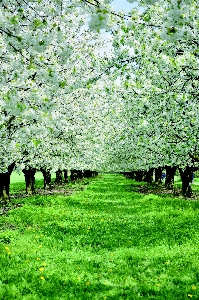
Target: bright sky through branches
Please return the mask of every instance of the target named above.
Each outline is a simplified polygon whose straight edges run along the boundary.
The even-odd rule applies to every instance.
[[[137,7],[137,3],[136,2],[132,3],[130,3],[125,0],[114,0],[111,4],[114,8],[115,11],[119,11],[124,10],[124,11],[129,12],[132,8]]]
[[[115,0],[111,2],[111,5],[115,11],[119,11],[118,12],[123,10],[123,11],[127,12],[131,11],[134,7],[137,7],[137,2],[131,3],[130,3],[126,0]],[[112,49],[111,42],[108,48],[104,49],[100,49],[100,53],[106,53],[107,56],[111,56]],[[106,37],[110,37],[110,35],[106,33],[103,33],[103,36]]]

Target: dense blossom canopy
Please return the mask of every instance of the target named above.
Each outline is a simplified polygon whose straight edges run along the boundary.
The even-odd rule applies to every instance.
[[[19,171],[28,166],[39,168],[43,167],[53,170],[68,168],[124,171],[135,169],[148,169],[153,167],[169,165],[188,166],[197,165],[198,157],[198,84],[199,72],[198,59],[199,55],[198,40],[198,1],[181,0],[165,1],[137,1],[139,6],[128,13],[114,11],[110,1],[104,0],[0,0],[0,139],[1,143],[0,152],[0,172],[6,172],[9,165],[15,162]]]

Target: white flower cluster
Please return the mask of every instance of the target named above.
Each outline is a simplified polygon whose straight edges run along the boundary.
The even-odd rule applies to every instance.
[[[0,6],[1,20],[5,19],[4,26],[5,30],[1,31],[0,44],[1,42],[0,99],[0,135],[2,145],[0,172],[5,172],[10,164],[15,160],[18,171],[26,166],[30,166],[38,168],[44,167],[56,170],[61,167],[74,167],[73,162],[75,162],[75,167],[88,168],[92,169],[96,162],[92,162],[91,157],[97,157],[99,163],[102,151],[96,147],[92,151],[91,142],[95,136],[100,136],[97,140],[99,146],[101,133],[97,128],[101,128],[101,110],[93,107],[92,100],[88,101],[90,93],[98,94],[87,87],[89,80],[96,77],[104,67],[103,62],[96,53],[104,46],[105,41],[96,33],[89,32],[85,24],[88,17],[84,8],[71,8],[71,1],[63,1],[62,10],[56,8],[54,0],[46,2],[42,1],[29,1],[26,6],[23,1],[12,0],[4,6]],[[60,1],[56,1],[56,5],[60,5]]]
[[[107,29],[108,27],[107,28],[108,16],[109,16],[107,10],[106,12],[100,11],[91,15],[91,18],[88,24],[89,25],[89,29],[92,31],[100,31],[102,29]]]
[[[2,26],[0,41],[0,58],[1,62],[0,79],[0,138],[1,142],[0,159],[0,172],[5,172],[12,162],[16,160],[18,171],[25,166],[44,167],[56,170],[60,168],[94,168],[116,170],[148,169],[160,165],[192,164],[191,153],[198,155],[198,115],[199,111],[197,90],[199,64],[197,39],[198,41],[197,1],[147,1],[143,2],[149,6],[144,14],[133,11],[133,16],[127,21],[121,20],[121,29],[117,20],[117,28],[113,32],[113,42],[112,46],[115,50],[109,58],[98,53],[105,48],[105,42],[97,32],[103,29],[108,29],[112,20],[109,15],[109,10],[103,7],[90,9],[81,1],[63,1],[60,8],[60,0],[38,1],[29,1],[26,6],[23,1],[9,0],[6,5],[0,7],[0,15],[5,22]],[[89,32],[86,22],[90,15]],[[111,4],[108,0],[102,4]],[[73,8],[72,3],[76,4]]]

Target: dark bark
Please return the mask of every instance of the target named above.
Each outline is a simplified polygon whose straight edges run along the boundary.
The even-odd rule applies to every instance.
[[[165,186],[165,188],[170,189],[172,190],[174,186],[174,176],[177,168],[176,166],[172,167],[171,166],[167,166],[165,167],[166,171]]]
[[[65,170],[63,170],[64,174],[64,182],[67,183],[68,183],[68,172],[65,168]]]
[[[71,173],[70,177],[71,181],[74,181],[78,179],[82,179],[83,177],[83,171],[81,170],[77,170],[73,169],[72,171],[71,169]]]
[[[83,171],[81,170],[77,170],[78,179],[82,179],[83,177]]]
[[[153,169],[149,169],[151,170],[144,172],[144,178],[143,178],[145,182],[149,183],[149,184],[153,182]]]
[[[135,171],[135,180],[140,182],[144,180],[144,171]]]
[[[84,174],[83,172],[85,178],[88,178],[92,176],[91,171],[89,170],[84,170]]]
[[[27,195],[31,195],[35,194],[35,177],[36,169],[31,167],[28,168],[30,169],[23,169],[22,172],[24,173],[26,185],[26,193]]]
[[[179,170],[182,182],[182,194],[184,197],[188,197],[188,198],[192,196],[192,190],[191,186],[192,182],[192,176],[193,172],[195,169],[191,167],[188,167],[188,165],[185,169],[179,168]]]
[[[5,202],[9,201],[10,197],[9,196],[9,191],[10,179],[10,175],[7,171],[6,173],[0,173],[0,201],[1,203],[5,203]]]
[[[159,168],[155,168],[155,183],[159,184],[162,183],[162,167],[157,167]]]
[[[63,181],[62,172],[60,169],[55,172],[56,174],[56,176],[55,183],[60,184],[62,184]]]
[[[71,181],[75,181],[77,179],[78,175],[77,174],[77,170],[74,169],[69,171],[71,172],[70,177]]]
[[[131,172],[123,172],[123,175],[128,178],[133,179],[135,178],[135,172],[133,171]]]
[[[14,162],[10,165],[9,164],[8,170],[8,172],[11,176],[11,172],[12,173],[15,166],[15,162]]]
[[[3,203],[1,204],[8,202],[10,199],[9,193],[10,181],[10,176],[15,166],[15,162],[8,167],[8,172],[4,173],[0,173],[0,203]]]
[[[88,178],[92,177],[92,172],[89,170],[84,170],[83,172],[83,176],[86,178]]]
[[[50,170],[47,170],[43,168],[41,168],[40,171],[42,172],[44,180],[44,189],[50,185],[51,183],[51,175]]]
[[[93,171],[92,174],[93,178],[94,177],[98,176],[98,172],[97,171]]]

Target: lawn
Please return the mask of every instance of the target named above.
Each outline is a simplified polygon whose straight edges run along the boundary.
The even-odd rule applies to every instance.
[[[53,195],[35,196],[19,199],[12,199],[16,203],[23,203],[22,207],[11,210],[1,218],[0,249],[1,266],[0,273],[0,299],[40,300],[53,299],[61,300],[74,299],[96,300],[105,299],[115,300],[124,299],[169,299],[173,300],[190,299],[199,299],[199,210],[199,202],[195,201],[149,194],[143,195],[131,190],[131,183],[136,184],[133,180],[127,179],[118,174],[103,174],[92,180],[89,185],[85,185],[85,189],[70,196]]]

